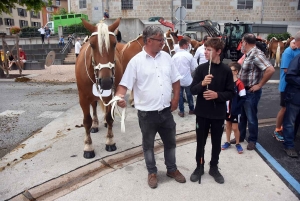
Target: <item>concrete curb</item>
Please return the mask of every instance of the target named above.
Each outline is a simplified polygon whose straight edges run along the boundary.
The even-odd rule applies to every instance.
[[[129,165],[135,163],[144,159],[143,155],[142,146],[131,148],[122,152],[99,159],[88,164],[63,175],[31,188],[19,194],[11,199],[11,201],[28,200],[53,200],[63,196],[105,175],[112,172]],[[192,131],[180,134],[177,134],[176,137],[177,146],[182,146],[196,141],[196,135],[195,131]],[[164,151],[163,143],[159,140],[156,140],[154,146],[154,151],[156,155]]]

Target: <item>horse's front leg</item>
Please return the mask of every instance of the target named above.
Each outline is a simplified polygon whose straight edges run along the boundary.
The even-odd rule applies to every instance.
[[[97,114],[97,101],[95,101],[90,105],[92,105],[93,113],[92,125],[91,129],[91,133],[96,133],[100,130],[98,129],[99,127],[99,122]]]
[[[93,149],[92,140],[90,135],[90,131],[92,124],[92,119],[90,113],[90,103],[84,98],[80,98],[80,104],[83,111],[84,118],[83,119],[83,124],[85,129],[84,150],[84,158],[90,159],[88,158],[94,158],[95,156],[94,147]]]
[[[106,151],[111,152],[116,150],[117,149],[116,145],[114,141],[114,137],[112,129],[113,125],[113,120],[111,114],[111,106],[107,106],[109,107],[106,110],[105,117],[107,125],[108,131],[107,130],[106,143]]]

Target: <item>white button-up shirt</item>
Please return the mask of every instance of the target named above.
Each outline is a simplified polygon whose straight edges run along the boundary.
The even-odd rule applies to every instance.
[[[134,91],[135,108],[139,110],[146,111],[162,110],[163,109],[170,106],[172,91],[172,84],[180,79],[180,75],[177,70],[177,69],[172,66],[172,61],[170,55],[163,51],[160,51],[154,58],[145,52],[144,47],[142,51],[132,58],[128,64],[120,83],[120,85],[127,87],[127,89]]]
[[[195,59],[194,61],[192,54],[191,54],[187,51],[183,49],[179,49],[176,54],[172,57],[172,66],[173,64],[174,68],[177,68],[181,76],[180,83],[180,85],[184,87],[188,86],[192,83],[193,79],[191,75],[191,74],[195,69],[197,67],[197,63]]]
[[[196,61],[196,63],[199,57],[199,65],[205,63],[209,61],[206,59],[204,54],[205,48],[204,44],[198,48],[194,56],[194,58]]]
[[[78,40],[75,44],[75,54],[79,54],[81,47],[81,45],[79,41]]]

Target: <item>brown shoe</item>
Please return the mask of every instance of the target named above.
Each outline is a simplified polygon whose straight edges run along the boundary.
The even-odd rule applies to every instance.
[[[194,115],[194,111],[189,111],[189,113],[190,115]]]
[[[158,183],[157,180],[157,175],[154,173],[150,174],[148,176],[148,183],[149,187],[154,189],[155,188],[156,188],[158,184],[156,183]]]
[[[181,183],[185,183],[186,181],[185,177],[178,171],[180,170],[178,170],[171,172],[167,172],[167,176],[168,176],[175,179],[177,182]]]
[[[247,146],[247,150],[254,150],[256,146],[254,143],[255,142],[249,142]]]
[[[178,112],[178,114],[180,117],[184,117],[184,113]]]

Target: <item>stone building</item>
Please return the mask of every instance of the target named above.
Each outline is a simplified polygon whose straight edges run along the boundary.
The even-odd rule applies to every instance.
[[[109,9],[110,18],[115,18],[119,17],[128,18],[138,18],[142,20],[148,20],[149,17],[159,16],[171,21],[176,22],[174,15],[175,10],[180,6],[185,6],[187,12],[186,21],[195,21],[207,19],[221,23],[225,22],[232,21],[238,17],[239,21],[249,22],[263,24],[277,24],[300,25],[300,0],[219,0],[215,1],[209,0],[129,0],[71,0],[71,11],[87,14],[92,22],[98,22],[103,16],[104,9]]]

